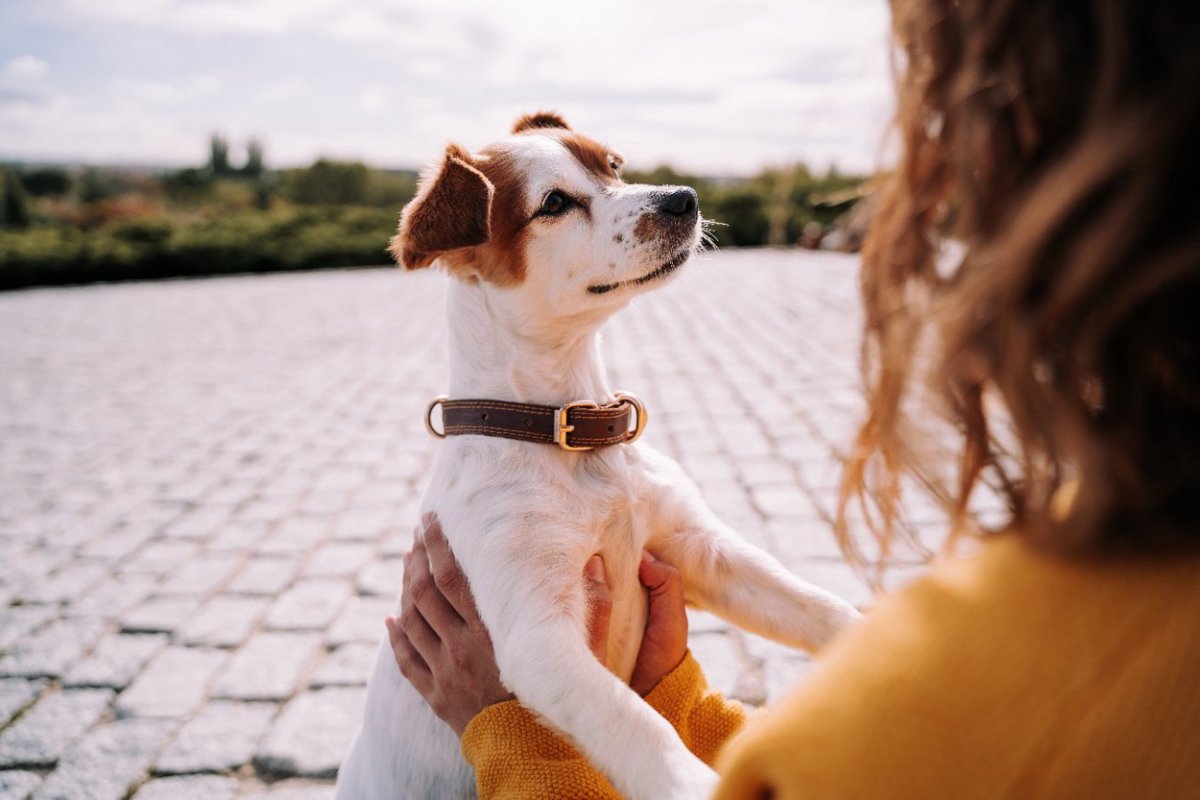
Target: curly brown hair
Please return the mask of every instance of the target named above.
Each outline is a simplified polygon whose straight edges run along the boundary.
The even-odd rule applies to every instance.
[[[860,508],[885,560],[892,546],[915,535],[898,524],[902,488],[911,482],[933,493],[950,515],[954,532],[1016,530],[1042,546],[1071,551],[1200,547],[1200,2],[1185,0],[892,0],[901,159],[881,190],[880,210],[865,246],[861,286],[866,318],[862,362],[868,412],[847,462],[838,521],[838,536],[851,560],[864,564],[863,550],[849,533],[848,513]],[[983,525],[969,513],[973,492],[982,481],[995,488],[1007,508],[999,519]],[[934,417],[952,423],[952,455],[932,447],[920,424]],[[914,410],[913,404],[932,397],[935,414]]]

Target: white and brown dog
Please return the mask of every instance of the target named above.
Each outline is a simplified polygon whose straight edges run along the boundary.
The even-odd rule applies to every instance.
[[[801,580],[719,522],[676,463],[638,443],[580,451],[507,438],[463,434],[443,442],[423,507],[437,513],[492,638],[503,682],[527,706],[572,740],[625,796],[650,800],[706,797],[716,775],[684,746],[671,726],[628,688],[644,626],[647,600],[636,573],[644,547],[681,570],[688,601],[757,634],[812,651],[858,616],[848,603]],[[447,273],[451,396],[559,406],[583,399],[602,404],[614,399],[600,358],[597,332],[602,322],[640,293],[659,286],[688,261],[702,238],[696,195],[690,188],[626,184],[620,177],[621,158],[549,113],[519,119],[509,137],[474,154],[452,144],[439,165],[424,176],[417,197],[405,208],[391,251],[407,270],[438,263]],[[472,772],[460,754],[457,738],[401,676],[385,641],[370,682],[363,725],[339,774],[338,797],[347,800],[466,797],[474,795]],[[587,643],[583,566],[596,553],[603,555],[613,603],[607,669],[590,653]]]

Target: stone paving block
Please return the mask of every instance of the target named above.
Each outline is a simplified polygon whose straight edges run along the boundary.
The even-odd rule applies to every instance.
[[[199,550],[197,543],[186,541],[152,541],[138,550],[134,557],[122,563],[119,567],[120,572],[154,575],[168,574],[181,565],[189,562]]]
[[[86,592],[104,579],[108,572],[105,566],[97,562],[82,562],[69,565],[57,571],[45,579],[34,581],[26,585],[17,595],[22,602],[28,604],[49,604],[66,602]]]
[[[333,783],[319,783],[303,780],[284,781],[239,795],[239,800],[332,800],[335,793],[335,787]]]
[[[873,594],[866,583],[856,575],[852,567],[841,561],[821,561],[813,560],[805,563],[795,570],[799,577],[807,581],[836,594],[861,609],[869,608],[874,602]]]
[[[252,760],[278,709],[274,703],[217,702],[210,703],[193,719],[186,724],[175,739],[155,762],[154,771],[160,774],[226,772],[233,771]]]
[[[192,510],[165,526],[162,535],[169,540],[206,540],[216,533],[232,516],[233,507],[216,504],[210,500],[203,505]]]
[[[351,594],[351,587],[348,581],[331,579],[311,579],[298,582],[278,597],[268,612],[265,625],[272,630],[320,630],[328,626],[336,617]]]
[[[270,528],[270,523],[256,520],[234,519],[226,522],[206,544],[209,552],[243,552],[256,550],[258,544],[267,534]]]
[[[142,545],[155,536],[155,530],[149,526],[138,525],[119,528],[108,534],[97,538],[79,549],[79,554],[85,558],[109,561],[129,557],[139,549]]]
[[[340,646],[326,655],[311,678],[310,685],[316,687],[344,685],[365,685],[373,672],[378,652],[378,645],[359,642],[355,642]]]
[[[745,694],[744,683],[748,676],[749,666],[739,649],[734,638],[724,634],[706,633],[689,636],[689,646],[695,658],[701,665],[709,683],[713,688],[731,698],[739,698]]]
[[[403,574],[403,559],[386,559],[370,564],[359,576],[357,587],[359,594],[389,597],[397,596],[402,586]]]
[[[357,543],[331,542],[320,547],[311,557],[304,569],[304,577],[339,577],[352,578],[370,562],[377,548],[374,543]]]
[[[833,522],[817,517],[811,518],[780,518],[769,521],[765,526],[770,550],[780,561],[795,571],[813,559],[841,560],[842,556],[834,531]],[[876,552],[872,548],[868,553]]]
[[[687,608],[689,634],[712,633],[724,633],[730,630],[731,624],[712,613],[694,608]]]
[[[189,560],[175,569],[161,580],[157,590],[160,595],[207,595],[222,587],[244,563],[244,558],[234,554],[220,553],[203,555]]]
[[[187,621],[200,606],[202,599],[195,596],[181,596],[177,597],[152,597],[120,616],[120,627],[122,631],[133,633],[172,633]]]
[[[750,491],[753,504],[767,519],[819,519],[820,515],[808,495],[799,490],[795,484],[762,484],[752,486]]]
[[[205,699],[208,686],[215,674],[229,658],[229,654],[221,651],[173,646],[162,651],[150,662],[129,687],[117,697],[116,710],[121,717],[151,717],[178,718],[188,715]]]
[[[42,679],[4,678],[0,680],[0,729],[4,728],[16,715],[32,704],[37,697],[47,685],[47,681]]]
[[[300,557],[257,557],[249,560],[226,588],[227,593],[273,596],[283,591],[294,579],[300,568]]]
[[[128,575],[115,575],[96,586],[89,592],[71,603],[67,613],[74,615],[89,615],[112,619],[118,618],[145,600],[154,589],[155,579],[151,576],[132,574]]]
[[[761,665],[765,687],[765,701],[768,706],[775,703],[799,685],[804,679],[805,674],[812,666],[812,660],[798,656],[792,657],[772,658]]]
[[[57,762],[67,748],[98,720],[114,694],[107,690],[72,690],[47,694],[40,701],[0,734],[0,768],[29,767],[51,767]]]
[[[239,785],[235,778],[211,775],[189,775],[184,776],[160,778],[152,780],[143,785],[134,796],[133,800],[232,800]]]
[[[16,606],[3,608],[0,612],[0,653],[7,649],[17,641],[53,617],[59,612],[54,606]]]
[[[94,729],[64,755],[55,771],[50,774],[33,795],[33,800],[122,800],[133,786],[145,775],[153,757],[173,730],[173,723],[163,720],[129,719],[111,722]]]
[[[200,645],[212,647],[233,647],[245,640],[265,611],[270,601],[266,598],[229,596],[217,596],[209,600],[181,626],[177,634],[179,641],[191,645]]]
[[[67,672],[62,682],[68,686],[87,686],[125,688],[149,660],[168,643],[168,637],[160,634],[109,634],[100,640],[93,652],[86,658],[76,662]]]
[[[400,559],[413,548],[413,533],[409,532],[389,534],[380,540],[378,557],[385,559]]]
[[[0,770],[0,800],[25,800],[31,791],[35,789],[42,779],[41,775],[35,772],[20,770]]]
[[[7,569],[3,578],[5,585],[13,589],[13,596],[22,588],[43,579],[56,568],[70,558],[68,550],[55,547],[39,546],[34,549],[28,550]]]
[[[360,723],[366,688],[326,688],[304,693],[296,697],[284,708],[255,761],[259,769],[271,775],[332,778]]]
[[[387,616],[393,615],[397,602],[395,598],[369,597],[356,598],[351,599],[327,633],[329,643],[334,646],[352,642],[378,643],[387,635],[384,621]]]
[[[258,550],[259,554],[286,555],[297,555],[307,553],[321,541],[328,537],[332,521],[327,517],[317,517],[305,516],[284,519],[272,533],[260,543]]]
[[[95,618],[57,619],[40,628],[36,632],[17,641],[0,660],[0,677],[58,677],[97,641],[104,629],[104,622]]]
[[[346,507],[351,493],[345,489],[327,489],[323,490],[311,490],[303,499],[297,508],[301,513],[315,515],[334,516]]]
[[[313,633],[264,632],[254,637],[235,653],[227,667],[218,678],[213,690],[213,697],[243,700],[277,700],[287,698],[295,689],[302,675],[306,673],[320,646],[320,635]]]
[[[350,509],[339,516],[332,528],[332,538],[336,541],[349,541],[376,542],[384,532],[389,530],[397,524],[390,507],[370,507],[369,503],[365,505],[357,498]],[[388,490],[394,491],[389,485]]]

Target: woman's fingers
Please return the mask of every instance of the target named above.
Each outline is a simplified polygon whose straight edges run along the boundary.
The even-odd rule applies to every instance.
[[[394,658],[402,674],[423,694],[431,687],[433,682],[432,673],[427,664],[411,644],[402,630],[397,619],[393,617],[387,617],[385,622]]]
[[[609,626],[612,608],[610,588],[608,584],[603,559],[599,554],[592,556],[585,566],[585,592],[589,608],[588,631],[589,646],[594,655],[601,663],[607,666],[607,655]]]
[[[643,696],[655,687],[660,680],[680,663],[686,654],[687,644],[687,620],[682,578],[679,572],[671,565],[656,559],[646,552],[639,567],[639,581],[648,589],[649,603],[646,625],[630,685]]]
[[[463,621],[471,625],[479,623],[479,618],[467,580],[456,560],[445,538],[436,515],[426,513],[421,520],[425,527],[422,538],[428,553],[428,558],[434,581],[445,599]]]
[[[657,605],[660,615],[667,609],[674,609],[684,604],[682,576],[675,567],[666,562],[657,560],[651,553],[645,552],[639,567],[639,580],[650,592],[650,611],[652,615]]]
[[[436,581],[436,577],[428,560],[422,557],[426,551],[418,552],[414,549],[414,556],[406,565],[406,588],[412,602],[439,638],[443,640],[449,638],[456,630],[464,625],[464,621],[443,594]]]
[[[406,639],[421,657],[426,665],[436,662],[440,639],[427,622],[417,604],[417,595],[422,592],[427,593],[432,582],[428,575],[428,566],[423,545],[419,541],[414,544],[413,554],[405,571],[402,586],[400,610],[397,626]]]

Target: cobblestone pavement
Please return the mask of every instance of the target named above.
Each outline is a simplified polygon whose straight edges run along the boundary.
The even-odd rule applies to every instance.
[[[366,679],[399,579],[434,446],[420,422],[425,403],[444,388],[440,276],[379,269],[25,291],[0,297],[0,800],[26,798],[324,798],[360,713]],[[605,345],[615,385],[643,395],[653,412],[647,439],[684,462],[721,516],[806,578],[866,605],[870,593],[839,560],[828,523],[838,474],[835,453],[850,437],[857,417],[855,261],[850,257],[777,251],[742,251],[709,256],[663,290],[642,299],[611,323]],[[718,688],[753,703],[770,701],[805,669],[805,657],[696,613],[690,643]]]

